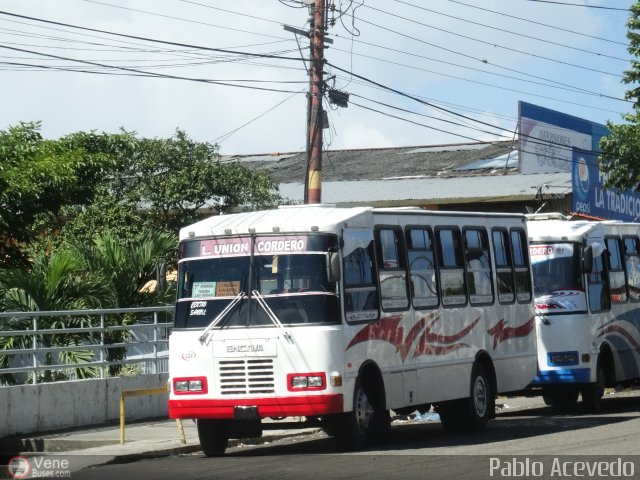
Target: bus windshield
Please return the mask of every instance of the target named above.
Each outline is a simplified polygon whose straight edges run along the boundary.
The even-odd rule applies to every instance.
[[[548,296],[560,291],[584,291],[582,276],[580,272],[580,250],[579,245],[570,243],[555,243],[542,245],[534,244],[530,245],[530,253],[533,271],[533,277],[536,297]]]
[[[248,255],[209,255],[209,250],[199,248],[208,255],[182,259],[179,264],[178,293],[175,324],[176,328],[202,328],[208,326],[237,296],[242,297],[233,308],[216,324],[217,328],[267,326],[274,326],[264,309],[260,307],[255,297],[257,292],[284,325],[333,324],[340,323],[340,310],[336,284],[328,281],[327,276],[326,253],[317,251],[297,253],[268,253]],[[236,252],[247,253],[236,247]]]

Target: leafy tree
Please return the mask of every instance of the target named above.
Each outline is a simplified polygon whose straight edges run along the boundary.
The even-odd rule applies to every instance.
[[[130,204],[135,204],[147,211],[157,227],[163,227],[177,233],[179,228],[197,220],[204,211],[224,213],[238,206],[268,207],[276,205],[280,198],[277,192],[277,185],[267,172],[250,170],[236,163],[220,163],[217,145],[192,141],[184,131],[177,130],[174,136],[168,139],[141,139],[134,155],[130,157],[122,173],[125,180],[116,185],[119,198],[126,198]]]
[[[50,254],[42,253],[35,257],[29,268],[19,268],[0,270],[0,308],[10,311],[52,311],[90,308],[100,306],[108,291],[102,285],[86,275],[85,265],[81,258],[69,251],[60,251]],[[82,333],[58,333],[56,334],[37,334],[37,343],[43,348],[77,345],[79,349],[54,352],[46,352],[42,361],[44,365],[76,365],[92,361],[93,351],[80,347],[90,342],[90,334]],[[61,329],[78,328],[90,326],[88,319],[79,317],[40,317],[38,324],[39,329]],[[1,355],[3,350],[31,348],[33,336],[17,336],[0,337],[0,367],[6,367],[12,355]],[[17,319],[0,323],[0,330],[23,330],[31,326]],[[94,368],[73,368],[78,377],[82,378],[92,376],[97,372]],[[59,372],[55,374],[53,370],[45,370],[42,376],[43,381],[50,381],[65,374]],[[12,379],[4,377],[6,382]]]
[[[123,240],[129,245],[144,241],[160,232],[176,234],[179,228],[195,221],[207,211],[223,213],[240,206],[259,208],[272,206],[280,200],[276,184],[266,172],[249,170],[238,164],[221,162],[215,144],[192,141],[185,132],[177,130],[173,137],[166,139],[152,139],[138,138],[135,133],[123,131],[116,134],[79,132],[54,140],[46,140],[40,135],[40,123],[22,123],[0,134],[0,267],[28,267],[28,260],[44,250],[49,251],[93,243],[93,237],[107,235]]]
[[[175,299],[173,284],[167,285],[164,279],[165,267],[169,258],[173,255],[177,245],[177,239],[174,235],[162,232],[157,233],[141,241],[132,242],[106,234],[95,238],[92,246],[77,245],[77,250],[88,268],[95,278],[108,289],[109,293],[106,306],[114,308],[124,308],[168,304]],[[129,340],[131,335],[125,330],[111,330],[104,335],[104,344],[122,344]],[[135,323],[137,314],[105,316],[105,325],[127,325]],[[127,351],[124,347],[108,348],[107,360],[112,361],[124,360]],[[122,371],[122,365],[112,365],[109,369],[110,375],[119,375]]]
[[[163,232],[157,232],[150,237],[140,241],[132,242],[106,234],[95,238],[92,246],[77,245],[76,249],[88,269],[109,292],[105,306],[113,308],[124,308],[164,304],[172,301],[175,292],[158,279],[177,248],[177,236]]]
[[[64,205],[83,205],[91,202],[94,194],[94,185],[110,174],[116,163],[110,155],[96,155],[88,151],[77,139],[70,138],[60,141],[44,140],[39,131],[41,125],[37,122],[20,124],[0,133],[0,264],[9,266],[26,265],[26,257],[23,247],[41,236],[38,219],[42,216],[56,217]],[[84,134],[87,138],[93,134]]]
[[[640,0],[631,6],[629,18],[627,22],[629,44],[628,51],[633,57],[631,64],[631,69],[624,71],[622,82],[631,86],[625,93],[625,99],[633,101],[633,113],[623,114],[623,120],[627,123],[617,124],[608,121],[607,125],[612,134],[602,138],[600,145],[602,152],[599,162],[600,170],[608,175],[607,186],[619,189],[631,189],[636,191],[640,189],[640,53]]]

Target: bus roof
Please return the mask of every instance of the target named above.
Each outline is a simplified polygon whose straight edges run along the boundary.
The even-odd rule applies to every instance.
[[[213,216],[201,221],[185,227],[180,230],[180,241],[192,237],[199,237],[259,233],[265,234],[295,232],[334,231],[342,227],[346,221],[351,227],[370,226],[372,207],[339,208],[332,205],[320,204],[312,205],[282,206],[276,209],[225,215]]]
[[[571,220],[560,215],[545,217],[527,215],[527,226],[530,241],[542,242],[547,241],[556,241],[560,240],[569,241],[576,241],[580,242],[587,238],[618,234],[636,234],[640,232],[640,224],[636,223],[625,223],[616,221]]]
[[[409,216],[414,215],[438,217],[495,218],[524,222],[524,215],[511,213],[461,212],[445,211],[430,211],[414,207],[379,208],[365,207],[340,207],[324,204],[281,206],[277,209],[234,214],[213,216],[180,229],[180,240],[196,237],[251,234],[296,233],[321,231],[338,233],[345,226],[353,227],[372,228],[376,216],[388,217],[390,215]]]

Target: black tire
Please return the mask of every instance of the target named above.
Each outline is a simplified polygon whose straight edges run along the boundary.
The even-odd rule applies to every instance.
[[[545,391],[542,395],[543,400],[546,406],[551,406],[551,407],[555,406],[555,395],[551,394],[550,393]]]
[[[440,402],[437,406],[436,410],[440,417],[442,427],[451,431],[463,431],[463,420],[461,417],[461,412],[463,408],[463,400],[453,400],[455,401]]]
[[[391,416],[389,410],[377,410],[376,408],[374,419],[374,428],[372,441],[377,442],[381,442],[385,440],[390,433],[391,429]]]
[[[229,438],[227,424],[224,420],[198,419],[197,422],[197,427],[198,435],[201,447],[204,453],[208,457],[216,457],[224,455],[227,447]]]
[[[389,412],[381,409],[376,411],[370,399],[370,395],[358,379],[354,391],[353,408],[351,412],[347,412],[331,420],[339,422],[338,426],[334,424],[330,430],[334,433],[337,442],[337,446],[342,450],[357,450],[361,449],[368,443],[384,434],[385,424],[390,425],[390,421]]]
[[[466,432],[479,430],[485,427],[489,420],[495,416],[495,395],[489,377],[481,364],[477,363],[473,366],[471,378],[469,398],[440,403],[438,410],[441,420],[442,426],[446,429],[454,431]]]
[[[560,412],[568,412],[574,410],[576,406],[579,393],[580,393],[578,387],[566,387],[547,391],[543,393],[543,399],[545,404],[553,407]]]
[[[596,382],[590,383],[584,386],[581,391],[582,397],[582,404],[586,412],[591,413],[598,413],[601,409],[601,403],[605,388],[605,373],[603,367],[598,364],[596,375],[597,379]]]

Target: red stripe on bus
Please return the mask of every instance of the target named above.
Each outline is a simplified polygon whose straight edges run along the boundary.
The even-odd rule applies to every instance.
[[[332,395],[296,396],[289,397],[238,399],[231,398],[219,399],[182,399],[176,400],[170,399],[168,404],[169,412],[169,418],[234,418],[234,406],[257,406],[260,418],[270,417],[307,416],[325,415],[343,412],[343,394],[334,394]]]

